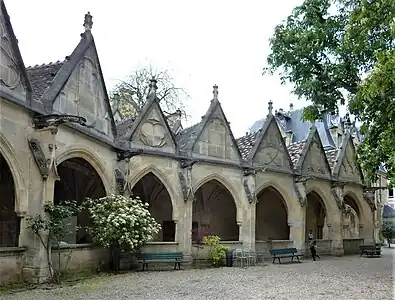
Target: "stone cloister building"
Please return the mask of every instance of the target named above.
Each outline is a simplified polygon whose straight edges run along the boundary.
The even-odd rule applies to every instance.
[[[339,146],[324,148],[319,127],[310,124],[302,139],[294,141],[294,133],[283,129],[280,113],[274,112],[270,101],[267,116],[257,130],[237,139],[233,135],[218,98],[218,88],[214,86],[213,96],[206,113],[198,124],[188,128],[182,128],[179,121],[172,116],[164,116],[156,96],[156,82],[152,79],[146,104],[141,113],[133,119],[121,120],[118,111],[112,112],[92,33],[92,18],[89,13],[85,17],[84,28],[80,42],[66,60],[25,68],[4,1],[0,0],[0,167],[0,283],[22,278],[26,279],[46,277],[47,271],[45,250],[38,240],[26,227],[26,217],[43,212],[43,203],[59,203],[65,200],[76,200],[81,203],[86,197],[97,198],[116,191],[128,195],[137,195],[149,203],[152,214],[162,225],[162,231],[145,249],[155,251],[182,251],[188,259],[197,256],[193,242],[198,238],[195,233],[198,227],[218,236],[232,248],[247,247],[266,253],[273,247],[295,247],[305,252],[307,231],[312,230],[318,241],[321,252],[338,255],[352,251],[362,242],[372,242],[377,236],[377,221],[376,202],[372,193],[366,191],[362,174],[356,159],[352,131],[346,132]],[[86,212],[81,212],[72,221],[81,228],[76,235],[68,237],[60,251],[66,254],[73,248],[70,268],[96,268],[108,253],[92,245],[90,236],[83,227],[90,223]]]

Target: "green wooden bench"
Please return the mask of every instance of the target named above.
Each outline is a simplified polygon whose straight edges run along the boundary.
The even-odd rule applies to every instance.
[[[273,263],[275,263],[276,258],[281,265],[281,258],[291,258],[291,261],[292,263],[295,257],[299,263],[301,262],[299,258],[303,256],[302,254],[298,254],[298,252],[296,248],[286,248],[282,249],[275,249],[269,250],[273,258]]]
[[[369,257],[380,256],[381,256],[381,245],[377,244],[375,245],[361,245],[359,246],[360,252],[360,256],[364,255],[364,254]]]
[[[151,263],[174,263],[174,270],[182,268],[181,267],[181,263],[184,262],[183,257],[183,253],[181,252],[168,252],[150,253],[144,252],[146,253],[140,253],[137,257],[137,262],[141,264],[142,264],[142,271],[147,270],[148,270],[148,264]]]

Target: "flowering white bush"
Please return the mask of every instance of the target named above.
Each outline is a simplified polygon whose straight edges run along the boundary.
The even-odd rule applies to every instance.
[[[106,248],[117,247],[127,251],[137,251],[148,241],[152,240],[153,236],[158,233],[161,227],[151,215],[148,209],[148,203],[141,201],[138,197],[134,198],[130,198],[120,195],[112,194],[99,199],[87,199],[87,205],[92,221],[92,226],[89,230],[95,242],[100,245]]]

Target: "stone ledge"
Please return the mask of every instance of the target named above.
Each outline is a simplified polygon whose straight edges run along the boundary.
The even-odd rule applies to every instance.
[[[148,242],[144,245],[177,245],[180,243],[176,242]]]
[[[74,249],[88,249],[97,248],[101,248],[101,247],[91,243],[86,243],[84,244],[65,244],[60,246],[59,248],[55,246],[52,246],[51,249],[53,251],[58,251]]]
[[[27,250],[27,248],[23,247],[0,247],[0,257],[9,256],[16,256],[23,252]]]

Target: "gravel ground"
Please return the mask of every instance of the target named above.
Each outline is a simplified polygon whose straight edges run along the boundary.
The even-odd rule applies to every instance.
[[[247,269],[229,268],[176,271],[154,271],[133,273],[110,277],[97,278],[85,281],[74,286],[50,290],[39,289],[10,295],[0,295],[0,300],[23,300],[27,299],[36,300],[71,300],[82,299],[86,300],[125,299],[160,299],[167,300],[178,299],[182,300],[237,299],[327,299],[335,300],[342,299],[374,300],[394,299],[394,279],[393,274],[395,253],[395,249],[383,249],[383,256],[379,258],[368,258],[356,256],[337,257],[324,257],[319,261],[315,262],[307,260],[300,264],[290,264],[274,265],[270,263],[264,266],[251,267]]]

